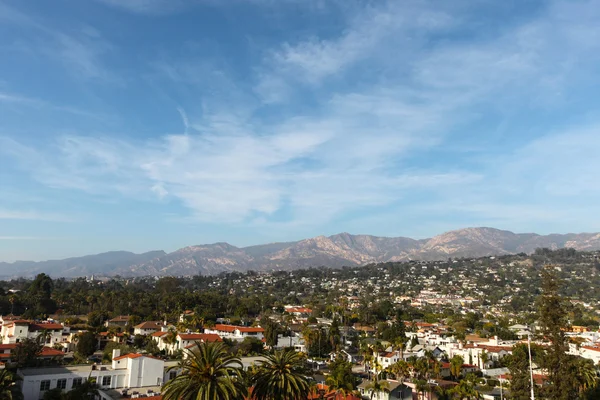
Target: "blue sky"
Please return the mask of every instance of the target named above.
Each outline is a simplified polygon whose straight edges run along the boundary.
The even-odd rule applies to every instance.
[[[225,241],[239,246],[347,232],[423,238],[466,226],[489,226],[521,232],[558,233],[600,230],[600,85],[600,1],[388,1],[344,0],[88,0],[0,1],[0,260],[59,258],[119,249],[138,251],[161,249],[170,251],[187,245]]]

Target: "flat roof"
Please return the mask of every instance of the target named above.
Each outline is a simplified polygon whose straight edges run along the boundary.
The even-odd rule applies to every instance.
[[[92,365],[86,364],[81,365],[60,366],[46,367],[36,367],[19,369],[19,373],[25,376],[47,375],[58,374],[75,373],[86,372],[88,373],[92,371]],[[109,368],[109,366],[106,367]]]

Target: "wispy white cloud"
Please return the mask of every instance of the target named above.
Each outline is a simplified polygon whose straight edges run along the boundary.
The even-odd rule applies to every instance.
[[[75,77],[86,79],[99,79],[107,81],[120,82],[120,78],[112,73],[102,62],[102,56],[113,48],[95,28],[87,25],[76,31],[64,29],[57,29],[49,26],[41,19],[24,13],[13,7],[0,2],[0,19],[12,25],[28,28],[30,33],[38,33],[29,37],[24,37],[18,46],[13,49],[36,57],[42,55],[61,63],[71,70]]]
[[[47,238],[32,236],[0,236],[0,240],[12,240],[16,241],[27,240],[38,240],[45,239]]]
[[[13,139],[0,139],[0,152],[13,158],[38,181],[52,187],[85,191],[95,196],[122,196],[180,202],[195,220],[230,223],[307,225],[321,224],[354,211],[397,205],[409,197],[404,213],[469,213],[474,221],[497,221],[520,218],[524,221],[546,221],[554,215],[568,220],[567,212],[556,213],[558,205],[543,207],[543,196],[564,197],[561,188],[568,184],[573,192],[597,196],[592,173],[600,167],[594,157],[599,146],[595,127],[576,132],[567,129],[551,133],[540,139],[525,139],[522,149],[463,163],[460,154],[439,163],[430,153],[472,144],[457,141],[454,132],[476,117],[480,103],[497,110],[550,101],[573,83],[567,78],[575,71],[589,73],[589,67],[582,66],[578,58],[596,59],[599,43],[582,35],[582,24],[595,38],[599,28],[584,14],[593,13],[599,2],[582,2],[565,10],[565,3],[555,2],[533,19],[479,40],[435,40],[436,35],[457,29],[464,17],[459,10],[437,10],[427,2],[413,2],[409,8],[392,2],[357,10],[340,36],[326,39],[314,37],[280,45],[267,52],[250,85],[265,103],[257,102],[246,83],[235,82],[225,71],[207,63],[163,61],[153,64],[165,79],[196,90],[198,101],[178,109],[186,134],[140,139],[74,135],[58,137],[49,147],[26,145]],[[268,116],[270,107],[292,107],[308,91],[316,106],[296,116],[285,112]],[[140,1],[121,6],[145,13],[147,7],[162,7],[162,3]],[[91,77],[97,74],[90,63],[71,62]],[[351,82],[362,76],[362,81],[340,87],[333,82],[341,78]],[[540,192],[535,196],[525,193],[531,186]],[[84,52],[82,60],[95,57]],[[76,44],[72,53],[79,54]]]
[[[73,222],[75,218],[64,215],[56,213],[40,212],[41,211],[29,210],[25,211],[21,210],[0,209],[0,220],[29,220],[44,221],[67,222]]]
[[[112,7],[119,8],[134,13],[152,15],[160,15],[175,12],[181,10],[185,5],[185,1],[175,0],[96,0],[98,1]]]

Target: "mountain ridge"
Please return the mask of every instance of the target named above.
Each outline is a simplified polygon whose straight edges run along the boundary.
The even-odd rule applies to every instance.
[[[414,239],[406,237],[390,237],[367,235],[354,235],[344,232],[329,236],[319,236],[292,242],[279,242],[243,247],[237,247],[225,242],[183,247],[173,252],[153,251],[139,254],[123,251],[110,252],[87,256],[37,262],[19,261],[12,263],[0,262],[0,277],[31,276],[41,272],[56,276],[73,277],[90,275],[121,276],[215,275],[223,272],[246,271],[250,270],[265,271],[326,266],[331,267],[356,266],[380,262],[418,260],[436,260],[451,257],[477,257],[525,252],[530,253],[540,247],[556,248],[570,247],[580,250],[600,250],[600,233],[574,233],[541,235],[533,233],[518,233],[486,227],[475,227],[449,231],[427,239]]]

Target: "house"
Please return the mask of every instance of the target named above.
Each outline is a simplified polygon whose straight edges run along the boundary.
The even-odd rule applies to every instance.
[[[179,333],[177,337],[177,341],[176,348],[181,350],[186,349],[190,349],[196,346],[196,343],[222,342],[221,336],[215,334],[199,333]]]
[[[171,352],[175,350],[175,343],[168,343],[167,337],[168,337],[169,332],[163,330],[150,334],[152,340],[153,340],[157,343],[157,347],[158,347],[160,351]]]
[[[409,386],[398,381],[387,379],[387,391],[379,392],[375,392],[367,387],[372,383],[368,380],[364,380],[357,388],[360,394],[363,399],[384,400],[404,400],[413,399],[412,390]]]
[[[105,321],[105,327],[119,327],[124,328],[129,323],[130,317],[131,316],[118,316],[109,320]]]
[[[394,364],[401,359],[400,357],[400,353],[396,351],[397,352],[382,352],[377,355],[377,360],[378,364],[382,366],[383,368],[387,368]]]
[[[227,338],[233,340],[237,340],[241,341],[248,337],[253,338],[260,340],[264,339],[264,329],[260,327],[247,327],[231,325],[217,324],[211,328],[205,327],[203,332],[210,334],[216,334],[223,338]]]
[[[163,385],[165,375],[164,361],[150,356],[138,354],[119,355],[119,350],[114,350],[113,355],[113,360],[110,366],[85,365],[32,368],[19,369],[17,373],[21,379],[20,385],[24,396],[24,400],[40,400],[46,391],[56,388],[60,388],[69,391],[80,385],[89,378],[94,379],[102,390],[118,388],[138,388]]]
[[[458,354],[462,356],[464,360],[474,364],[483,369],[489,368],[495,362],[497,362],[507,355],[512,354],[512,347],[506,346],[497,346],[478,344],[469,344],[471,345],[466,345],[461,349],[454,349],[452,352],[453,355]],[[486,364],[482,361],[487,357]]]
[[[150,321],[146,321],[134,326],[134,335],[141,335],[146,336],[161,330],[161,325],[160,325],[156,322]]]
[[[299,336],[293,336],[285,337],[282,335],[278,335],[277,343],[274,347],[277,349],[292,348],[297,352],[307,353],[305,344],[303,338]]]
[[[308,317],[312,313],[312,309],[304,307],[296,306],[289,306],[289,305],[284,307],[284,311],[290,314],[300,317]]]
[[[11,355],[12,351],[20,345],[17,343],[11,343],[9,344],[0,344],[0,362],[8,363],[11,362]],[[61,358],[65,355],[62,351],[58,350],[45,346],[44,345],[41,352],[37,356],[38,359],[42,359],[49,360],[56,358]]]
[[[101,332],[97,335],[98,343],[98,345],[100,349],[104,349],[105,346],[111,341],[118,343],[125,343],[127,339],[127,335],[123,333]]]
[[[182,323],[186,321],[186,319],[188,319],[195,315],[195,312],[191,310],[185,310],[179,317],[179,322]]]
[[[596,366],[600,361],[600,347],[586,346],[582,346],[579,350],[579,355],[584,358],[592,360]]]
[[[344,360],[350,363],[356,364],[362,362],[364,358],[359,352],[355,351],[352,351],[342,350],[335,356],[340,356],[344,358]],[[332,361],[336,358],[334,357],[333,356]]]
[[[571,326],[571,331],[575,333],[582,333],[589,332],[590,330],[588,327],[584,326],[578,326],[575,325]]]
[[[27,338],[32,339],[36,339],[42,334],[46,335],[44,342],[45,344],[52,345],[62,342],[64,326],[62,324],[49,322],[43,322],[39,323],[28,320],[15,319],[6,321],[2,326],[0,333],[2,337],[2,343],[5,344],[18,343]]]

